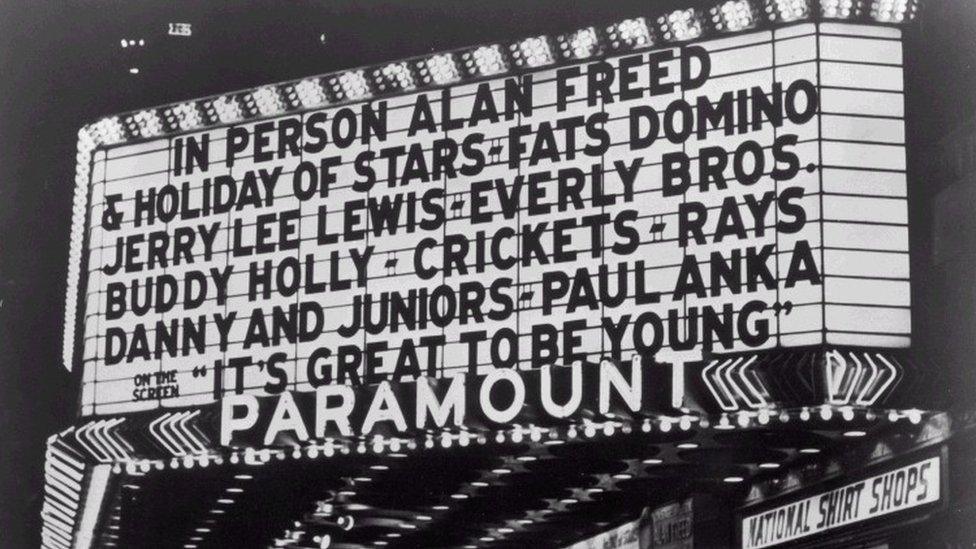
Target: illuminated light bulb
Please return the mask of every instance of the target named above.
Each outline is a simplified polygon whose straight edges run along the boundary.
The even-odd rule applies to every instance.
[[[532,428],[530,432],[530,439],[534,442],[538,442],[541,440],[542,436],[541,432],[536,428]]]
[[[811,15],[811,0],[766,0],[766,11],[768,18],[772,21],[788,22],[809,19]]]
[[[496,442],[501,443],[505,442],[505,436],[504,432],[500,431],[496,433],[496,437],[495,438]]]
[[[587,59],[599,54],[601,50],[601,44],[595,28],[588,27],[572,33],[561,35],[557,37],[557,41],[559,53],[563,58],[580,60]]]
[[[649,420],[644,420],[642,423],[641,428],[642,432],[647,433],[651,432],[651,424]]]
[[[524,39],[509,46],[512,56],[517,66],[538,67],[553,64],[555,61],[547,36],[538,36]]]
[[[510,437],[511,441],[515,443],[521,443],[523,439],[523,434],[520,428],[516,428],[511,434]]]
[[[317,458],[319,454],[319,450],[316,446],[311,446],[306,449],[306,453],[307,457],[313,459]]]
[[[825,406],[820,409],[820,414],[819,412],[820,417],[823,421],[827,421],[831,420],[833,416],[833,409],[827,406]]]
[[[442,85],[452,83],[458,81],[461,77],[457,63],[453,53],[447,53],[443,54],[437,54],[417,62],[415,67],[422,81],[426,84]]]
[[[354,71],[347,71],[331,78],[330,83],[337,98],[344,100],[356,100],[370,97],[372,93],[369,82],[365,76],[363,70],[358,70]]]
[[[682,41],[691,40],[700,37],[703,32],[701,18],[698,11],[693,8],[681,10],[676,10],[664,15],[660,16],[657,21],[659,27],[663,38],[668,41]]]
[[[324,105],[328,103],[328,97],[324,88],[319,79],[315,78],[311,78],[302,80],[289,86],[287,93],[290,101],[297,107],[312,108]]]
[[[613,423],[606,423],[603,427],[603,434],[606,436],[613,436],[615,432],[615,427]]]
[[[745,412],[741,412],[737,414],[737,423],[740,427],[744,428],[749,426],[750,419],[748,414]]]
[[[679,422],[679,426],[681,430],[686,431],[690,430],[691,426],[691,418],[685,415],[680,417]]]
[[[587,438],[591,438],[595,436],[596,432],[596,431],[595,427],[591,424],[587,424],[584,428],[584,434]]]
[[[664,433],[670,432],[670,431],[672,427],[671,422],[665,419],[660,422],[660,426],[659,429]]]
[[[727,415],[723,414],[720,419],[717,425],[715,425],[715,429],[723,430],[727,430],[734,429],[734,425],[732,425]]]
[[[756,15],[754,11],[752,3],[748,0],[728,0],[710,9],[710,14],[713,26],[717,30],[721,32],[737,32],[750,29],[756,26]]]
[[[465,68],[468,73],[473,76],[488,76],[502,73],[508,70],[508,65],[500,46],[496,44],[492,45],[482,46],[462,54],[462,60]]]
[[[377,441],[373,443],[372,448],[373,453],[377,453],[378,454],[383,452],[384,450],[384,446],[382,442]]]
[[[570,426],[567,430],[566,434],[567,438],[571,439],[575,439],[578,435],[577,428],[576,430],[575,426]]]
[[[236,453],[232,453],[230,456],[229,461],[233,464],[238,464],[240,460],[240,456]]]
[[[842,418],[846,421],[852,421],[855,416],[854,410],[850,406],[841,408],[841,412]]]
[[[389,448],[391,453],[396,453],[400,452],[402,445],[399,439],[393,438],[389,444]],[[400,456],[393,456],[396,457],[402,457]],[[401,456],[404,457],[406,456]]]
[[[446,449],[451,448],[451,447],[453,443],[451,436],[447,434],[446,434],[441,437],[441,446]]]
[[[376,88],[379,92],[410,90],[416,88],[416,83],[413,75],[408,65],[404,62],[394,62],[373,70],[372,75]]]
[[[458,442],[459,446],[463,447],[467,447],[470,443],[470,439],[468,433],[464,432],[463,431],[459,437]]]
[[[811,416],[810,412],[808,408],[804,407],[801,411],[799,415],[799,417],[801,421],[809,421],[811,417]]]
[[[832,19],[853,19],[859,15],[860,2],[857,0],[820,0],[821,17]]]
[[[914,409],[905,411],[905,415],[908,419],[910,423],[918,425],[922,420],[922,414],[920,410]]]
[[[782,423],[788,423],[790,419],[789,415],[787,412],[783,411],[778,416],[779,421]]]
[[[229,96],[221,96],[205,102],[205,107],[208,114],[212,120],[225,124],[229,124],[237,122],[244,118],[241,108],[236,98]]]
[[[624,49],[633,49],[653,46],[655,42],[646,21],[642,16],[637,18],[627,19],[611,26],[607,27],[606,31],[610,47],[615,50]]]
[[[360,442],[357,446],[356,451],[357,449],[357,453],[362,454],[366,453],[366,446],[364,442]]]
[[[187,456],[182,459],[182,464],[184,468],[189,469],[193,468],[195,462],[192,456]]]
[[[913,19],[917,10],[918,4],[916,0],[872,0],[869,11],[870,17],[878,22],[885,23],[899,23]]]

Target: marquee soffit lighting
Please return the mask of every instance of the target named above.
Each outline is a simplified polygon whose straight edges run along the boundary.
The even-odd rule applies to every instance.
[[[630,18],[607,26],[583,28],[556,36],[539,35],[507,43],[495,43],[342,71],[108,117],[81,128],[79,138],[66,296],[63,359],[65,367],[71,371],[76,343],[75,327],[91,156],[96,148],[275,116],[293,112],[360,101],[417,90],[431,89],[453,83],[516,74],[522,71],[580,62],[607,53],[621,53],[717,37],[790,23],[818,21],[844,21],[874,24],[899,25],[914,19],[920,0],[720,0],[707,9],[688,8]]]

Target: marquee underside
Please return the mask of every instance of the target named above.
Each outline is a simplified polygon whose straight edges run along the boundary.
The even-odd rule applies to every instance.
[[[331,536],[331,547],[560,547],[635,517],[634,513],[649,503],[662,502],[684,492],[743,496],[752,482],[782,477],[784,491],[792,484],[786,472],[802,464],[828,461],[834,450],[857,439],[869,445],[879,440],[891,445],[919,433],[933,415],[874,410],[821,407],[813,410],[793,409],[766,419],[745,417],[726,426],[718,416],[698,422],[645,432],[637,422],[608,422],[591,431],[580,429],[576,438],[525,435],[520,442],[473,439],[468,446],[404,448],[402,452],[376,453],[352,444],[330,456],[282,450],[248,452],[231,461],[189,462],[192,467],[127,469],[112,482],[97,546],[140,547],[320,547],[321,535]],[[350,530],[342,528],[352,518]]]

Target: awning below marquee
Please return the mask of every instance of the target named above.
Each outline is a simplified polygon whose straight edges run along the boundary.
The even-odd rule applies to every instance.
[[[683,416],[647,429],[642,423],[619,419],[561,429],[519,428],[502,437],[471,436],[469,440],[437,439],[433,443],[376,452],[367,443],[335,443],[331,446],[313,445],[304,448],[249,450],[223,457],[195,457],[123,467],[115,477],[96,547],[290,547],[294,548],[453,547],[560,547],[636,516],[644,506],[694,492],[741,498],[751,481],[774,478],[788,468],[827,456],[853,439],[896,439],[920,431],[933,414],[837,406],[778,410],[774,413],[743,412],[729,416]]]

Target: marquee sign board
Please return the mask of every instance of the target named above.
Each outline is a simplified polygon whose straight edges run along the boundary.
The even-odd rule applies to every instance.
[[[99,148],[91,161],[76,366],[81,365],[83,416],[209,404],[232,392],[266,396],[338,383],[361,384],[539,366],[656,355],[661,350],[716,353],[825,344],[904,348],[910,337],[907,217],[900,29],[823,22],[799,24],[476,81],[323,107]],[[353,96],[357,81],[344,82]]]

